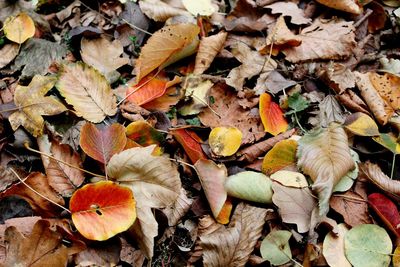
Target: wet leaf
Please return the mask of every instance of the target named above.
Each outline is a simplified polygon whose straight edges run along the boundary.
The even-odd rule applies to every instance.
[[[296,159],[297,141],[288,139],[287,140],[283,140],[279,142],[269,151],[267,153],[264,157],[262,165],[262,170],[264,174],[270,175],[288,166],[295,165]]]
[[[324,257],[329,265],[329,266],[334,267],[351,267],[351,265],[345,256],[344,239],[349,230],[346,224],[342,223],[337,226],[338,232],[336,235],[331,231],[325,237],[323,243],[323,253]]]
[[[77,116],[81,116],[87,120],[96,123],[103,121],[106,116],[113,116],[117,111],[115,100],[115,98],[107,81],[97,70],[81,62],[76,63],[70,63],[62,65],[59,79],[56,86],[67,102],[74,107]]]
[[[390,237],[384,229],[376,225],[370,224],[363,224],[365,225],[360,225],[353,228],[345,235],[345,249],[346,257],[354,267],[381,266],[389,266],[391,259],[389,255],[392,251],[392,243]]]
[[[119,153],[125,148],[126,142],[125,128],[119,124],[114,124],[107,126],[100,130],[93,124],[87,123],[82,126],[81,130],[80,139],[80,145],[82,149],[86,154],[102,163],[107,163],[113,155]]]
[[[236,153],[239,148],[241,144],[242,138],[242,132],[235,127],[215,127],[210,133],[209,137],[209,141],[210,147],[213,153],[219,156],[230,156]]]
[[[265,132],[268,132],[275,136],[278,134],[286,131],[288,127],[288,124],[281,109],[278,104],[274,102],[269,94],[265,93],[260,96],[259,106],[260,115],[264,128]]]
[[[261,244],[260,251],[262,257],[267,260],[273,265],[281,265],[291,261],[292,257],[291,248],[290,250],[289,240],[292,235],[292,233],[288,231],[284,230],[274,230],[269,233],[264,239]]]
[[[345,128],[351,132],[356,135],[363,136],[375,136],[379,135],[379,129],[377,125],[373,119],[369,116],[365,114],[360,112],[357,112],[350,115],[346,118],[345,124]]]
[[[255,202],[259,203],[270,204],[272,203],[272,195],[271,180],[265,175],[261,173],[250,171],[244,171],[228,177],[224,185],[227,192],[229,196],[235,197],[241,199]]]
[[[139,120],[134,122],[133,122],[126,126],[126,136],[131,140],[142,146],[146,146],[154,144],[159,145],[160,145],[164,138],[162,134],[154,128],[147,122],[143,120]]]
[[[6,19],[3,26],[3,30],[6,37],[10,40],[16,43],[21,44],[25,42],[28,39],[34,36],[35,32],[35,26],[34,22],[30,16],[25,13],[21,13],[16,16],[11,16]]]
[[[54,97],[50,96],[45,96],[48,92],[55,84],[57,80],[53,77],[48,77],[36,75],[28,86],[24,86],[18,85],[15,90],[14,99],[15,105],[20,109],[9,116],[9,120],[12,128],[15,130],[21,125],[35,137],[42,135],[43,131],[44,121],[42,114],[47,116],[59,114],[65,111],[66,107]]]
[[[88,239],[101,241],[106,240],[121,232],[126,231],[134,222],[136,218],[135,201],[131,190],[125,187],[120,186],[110,181],[101,181],[93,184],[87,184],[73,193],[70,202],[70,208],[72,215],[72,221],[77,229],[84,237]]]

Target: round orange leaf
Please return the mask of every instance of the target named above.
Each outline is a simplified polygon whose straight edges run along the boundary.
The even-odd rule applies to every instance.
[[[117,234],[126,230],[133,224],[136,218],[136,209],[135,202],[132,191],[129,188],[123,187],[111,181],[102,181],[86,185],[74,192],[70,201],[70,208],[72,215],[72,220],[76,228],[84,237],[88,239],[101,241],[109,239]]]

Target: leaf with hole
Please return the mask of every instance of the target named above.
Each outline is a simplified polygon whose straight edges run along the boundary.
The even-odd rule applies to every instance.
[[[129,188],[118,185],[110,181],[102,181],[95,183],[86,185],[74,192],[70,200],[70,210],[72,214],[72,221],[79,232],[87,239],[101,241],[109,239],[117,234],[127,230],[134,222],[136,218],[135,201],[132,191]]]

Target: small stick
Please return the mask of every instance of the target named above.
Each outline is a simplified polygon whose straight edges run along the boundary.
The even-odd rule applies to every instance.
[[[354,27],[356,28],[360,26],[373,12],[371,9],[367,9],[367,11],[358,21],[353,24]]]

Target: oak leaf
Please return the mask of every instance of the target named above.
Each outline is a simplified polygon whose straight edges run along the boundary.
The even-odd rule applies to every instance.
[[[302,42],[299,46],[283,49],[282,52],[287,56],[284,58],[290,62],[295,63],[312,60],[323,59],[339,59],[348,57],[352,55],[352,50],[355,46],[356,42],[355,41],[354,27],[352,26],[352,22],[340,21],[325,21],[321,19],[316,19],[312,25],[301,30],[299,35]]]
[[[236,208],[230,224],[227,228],[222,228],[209,234],[200,235],[200,244],[203,250],[203,260],[204,266],[209,267],[215,266],[238,267],[244,266],[248,260],[252,251],[253,251],[257,241],[261,236],[262,230],[268,210],[248,205],[249,204],[240,203]]]
[[[358,3],[358,0],[317,0],[317,2],[324,5],[332,8],[335,9],[347,12],[358,15],[362,13],[362,9]]]
[[[318,195],[319,199],[320,214],[325,215],[329,209],[329,199],[332,193],[333,188],[346,173],[351,170],[354,169],[355,165],[350,153],[347,136],[343,128],[335,124],[331,124],[327,129],[320,129],[306,135],[301,138],[298,143],[298,166],[302,169],[305,174],[309,175],[314,182],[313,189]]]
[[[9,117],[10,124],[14,131],[21,125],[35,137],[40,136],[43,132],[44,120],[42,115],[46,115],[46,116],[59,114],[65,111],[66,107],[58,101],[55,97],[49,96],[45,96],[48,91],[54,86],[57,80],[55,77],[48,77],[36,75],[28,86],[24,86],[18,85],[15,90],[14,99],[15,104],[19,110],[11,114]]]
[[[67,102],[74,107],[77,116],[81,116],[87,120],[96,123],[103,121],[106,116],[113,116],[117,111],[115,98],[107,81],[97,70],[81,62],[76,63],[66,63],[61,66],[60,76],[56,86]]]

